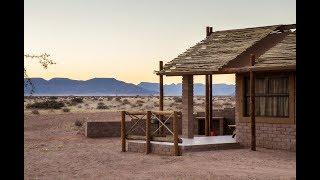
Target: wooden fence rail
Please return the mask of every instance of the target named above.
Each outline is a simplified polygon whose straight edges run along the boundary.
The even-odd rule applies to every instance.
[[[180,155],[178,143],[181,143],[183,140],[179,139],[178,130],[178,120],[181,116],[181,112],[173,111],[121,111],[121,136],[122,152],[126,152],[126,139],[146,140],[146,154],[149,154],[151,151],[151,140],[156,141],[169,142],[173,142],[173,154],[176,156]],[[145,130],[142,128],[145,132],[145,136],[128,135],[138,127],[138,121],[145,121]],[[154,134],[162,129],[163,127],[167,129],[169,133],[173,136],[173,139],[161,137],[155,137]],[[151,119],[153,118],[159,122],[160,126],[153,132],[151,134]],[[127,114],[131,119],[135,121],[131,127],[127,131],[125,120]],[[166,122],[172,118],[173,124],[172,131],[167,125],[166,127]],[[158,118],[158,116],[166,116],[169,118]],[[145,120],[143,118],[146,116]]]

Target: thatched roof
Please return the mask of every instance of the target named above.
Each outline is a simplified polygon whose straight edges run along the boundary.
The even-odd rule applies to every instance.
[[[233,60],[238,60],[241,56],[249,49],[260,41],[279,29],[284,29],[289,28],[293,25],[272,25],[274,26],[269,26],[250,28],[230,30],[220,31],[213,32],[212,34],[183,53],[171,61],[165,64],[163,70],[157,72],[158,74],[169,75],[198,74],[205,74],[217,72],[223,67]]]
[[[296,65],[296,33],[292,33],[290,34],[284,38],[284,40],[279,43],[275,46],[273,47],[257,59],[255,66],[256,67],[268,67],[275,66],[273,67],[284,66],[291,66]]]

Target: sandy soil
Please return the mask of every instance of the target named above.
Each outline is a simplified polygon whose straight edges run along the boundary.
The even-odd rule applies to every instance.
[[[278,151],[259,148],[255,153],[247,149],[210,151],[206,152],[186,153],[179,157],[162,156],[153,154],[149,155],[128,152],[124,153],[120,153],[120,138],[114,138],[90,139],[85,137],[79,132],[79,128],[74,125],[75,120],[84,120],[87,118],[106,121],[110,120],[119,119],[118,113],[111,113],[103,112],[101,113],[74,113],[38,115],[29,114],[25,114],[24,124],[24,154],[25,168],[24,173],[25,179],[295,179],[296,173],[296,153],[284,151]]]

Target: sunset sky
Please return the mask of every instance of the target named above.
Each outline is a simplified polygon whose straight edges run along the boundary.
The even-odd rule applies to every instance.
[[[158,68],[159,61],[168,62],[190,47],[194,45],[205,37],[205,26],[213,26],[213,31],[220,30],[280,24],[296,23],[296,0],[173,0],[40,0],[25,0],[24,44],[25,54],[49,53],[57,64],[52,66],[45,70],[34,60],[25,60],[25,66],[30,77],[41,77],[48,79],[55,77],[64,77],[79,80],[85,80],[97,77],[113,77],[117,79],[136,84],[142,81],[147,82],[158,82],[158,77],[152,72]],[[234,84],[234,75],[214,75],[212,83],[221,83]],[[181,83],[181,77],[165,77],[164,83]],[[204,83],[204,76],[198,76],[194,81]]]

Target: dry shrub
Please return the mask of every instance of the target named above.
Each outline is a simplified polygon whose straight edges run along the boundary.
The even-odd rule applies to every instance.
[[[59,98],[55,96],[51,96],[50,95],[49,100],[57,100]]]
[[[128,99],[124,99],[122,102],[123,105],[131,104],[130,103]]]
[[[180,97],[173,97],[174,102],[178,103],[182,102],[182,98]]]
[[[121,99],[121,97],[116,97],[115,99],[116,101],[120,101]]]
[[[74,105],[78,104],[83,103],[83,98],[79,97],[75,97],[71,99],[71,103]]]
[[[154,102],[154,107],[159,107],[159,103],[158,102]]]
[[[97,109],[109,109],[109,107],[102,102],[99,102],[97,106]]]
[[[70,112],[70,109],[68,108],[63,108],[62,111],[65,112]]]
[[[76,120],[74,124],[74,125],[78,127],[82,127],[84,123],[83,121],[77,120]]]
[[[62,102],[60,102],[53,100],[49,100],[47,101],[39,102],[35,102],[32,104],[28,104],[27,103],[26,108],[31,109],[60,109],[66,105]]]
[[[136,103],[138,107],[139,105],[140,107],[143,106],[144,102],[145,101],[143,101],[139,99],[139,101],[138,99]]]
[[[32,114],[38,114],[36,115],[40,114],[38,110],[32,110]]]
[[[145,102],[141,100],[137,100],[136,103],[138,104],[145,103]]]

